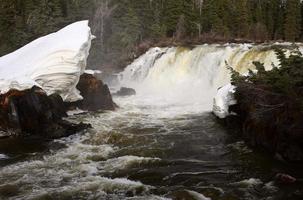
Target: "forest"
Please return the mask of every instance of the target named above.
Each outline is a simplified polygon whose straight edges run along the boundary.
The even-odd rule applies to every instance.
[[[189,43],[193,44],[238,41],[260,42],[281,40],[294,42],[303,40],[302,21],[303,3],[299,0],[9,0],[0,0],[0,56],[8,53],[39,37],[60,29],[66,25],[79,20],[90,19],[92,30],[97,37],[94,42],[89,62],[90,68],[115,69],[123,68],[127,62],[137,56],[151,46],[158,45],[158,46]]]

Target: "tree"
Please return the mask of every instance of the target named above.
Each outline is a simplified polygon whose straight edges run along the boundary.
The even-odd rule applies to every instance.
[[[287,0],[286,3],[286,7],[285,20],[284,29],[285,39],[289,41],[294,41],[298,39],[300,35],[301,31],[301,10],[300,6],[301,6],[300,0]]]
[[[183,0],[168,0],[165,2],[164,13],[164,22],[166,26],[167,30],[167,36],[170,37],[175,37],[176,35],[176,28],[181,15],[183,14]]]
[[[236,37],[240,37],[243,38],[247,37],[249,29],[249,20],[248,15],[247,0],[237,0],[235,3],[236,13],[235,24],[234,24],[236,28]]]

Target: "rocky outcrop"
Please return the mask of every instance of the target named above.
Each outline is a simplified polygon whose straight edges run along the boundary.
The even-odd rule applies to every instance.
[[[109,89],[108,86],[94,76],[90,74],[85,74],[81,75],[80,80],[77,86],[77,88],[80,92],[80,93],[83,98],[84,99],[71,104],[72,105],[80,108],[81,109],[90,111],[105,110],[113,110],[117,107],[115,103],[114,103]]]
[[[136,91],[134,89],[130,88],[122,87],[118,92],[114,93],[114,95],[119,96],[131,96],[136,95]]]
[[[303,127],[302,120],[303,122],[303,112],[297,107],[298,103],[291,100],[284,96],[278,96],[272,93],[262,93],[262,96],[257,96],[250,93],[252,91],[243,91],[238,88],[238,94],[236,98],[239,104],[230,109],[238,114],[237,121],[241,123],[242,129],[242,135],[251,146],[259,148],[263,148],[270,152],[279,159],[291,162],[303,162],[303,137],[302,133]]]
[[[90,125],[84,124],[73,124],[62,119],[68,115],[66,115],[64,102],[60,96],[56,94],[49,96],[40,88],[35,86],[30,89],[21,91],[17,90],[11,90],[4,94],[0,95],[0,126],[3,131],[7,133],[13,133],[14,136],[34,136],[41,137],[45,139],[53,139],[68,136],[86,128],[90,128]]]
[[[61,96],[57,94],[53,94],[48,96],[46,92],[37,86],[33,86],[31,89],[23,90],[17,90],[13,89],[4,94],[0,95],[0,138],[12,136],[23,136],[40,137],[44,139],[54,139],[71,135],[90,127],[90,125],[84,124],[74,124],[62,119],[67,116],[66,112],[69,108],[78,107],[84,110],[94,111],[101,110],[114,110],[117,105],[113,102],[111,94],[107,85],[90,74],[83,74],[81,77],[77,87],[84,99],[73,103],[64,102]]]
[[[245,86],[237,87],[236,92],[226,93],[224,95],[220,95],[220,90],[218,91],[217,100],[220,96],[223,103],[215,100],[214,108],[217,108],[219,103],[227,106],[220,106],[224,109],[216,109],[213,111],[223,124],[237,132],[240,128],[240,134],[247,142],[250,146],[257,148],[262,148],[271,153],[280,160],[283,160],[291,162],[303,162],[303,137],[302,133],[303,127],[303,114],[301,109],[298,109],[298,102],[291,97],[284,96],[273,92],[269,89],[261,89],[255,86],[252,87],[248,82]],[[228,99],[234,99],[237,104],[228,104]],[[230,115],[229,113],[234,113],[234,115]]]

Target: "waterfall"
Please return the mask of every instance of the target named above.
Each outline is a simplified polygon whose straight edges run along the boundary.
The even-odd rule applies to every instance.
[[[120,82],[121,86],[130,87],[135,89],[139,95],[147,95],[150,97],[160,97],[166,102],[173,104],[199,104],[201,109],[205,111],[211,110],[213,100],[218,88],[230,83],[230,73],[227,68],[226,63],[242,74],[247,73],[249,69],[254,70],[253,61],[258,61],[264,63],[266,70],[272,69],[273,65],[278,66],[279,64],[273,48],[278,45],[284,48],[288,54],[292,51],[296,50],[298,46],[287,44],[263,45],[240,44],[210,45],[198,45],[193,48],[178,47],[162,48],[153,48],[137,59],[124,70],[120,75]],[[302,51],[302,48],[298,48]]]

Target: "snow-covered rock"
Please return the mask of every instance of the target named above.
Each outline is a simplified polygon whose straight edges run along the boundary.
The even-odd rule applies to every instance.
[[[80,76],[84,71],[86,66],[86,62],[91,44],[91,40],[94,39],[87,21],[79,21],[68,26],[54,33],[47,35],[36,40],[19,49],[14,52],[0,58],[0,93],[2,94],[7,92],[11,89],[25,90],[30,88],[34,85],[42,88],[49,95],[55,93],[60,94],[64,101],[72,102],[83,99],[76,87]]]
[[[229,84],[219,89],[215,98],[214,97],[213,109],[213,113],[218,117],[222,119],[228,117],[226,116],[230,115],[229,108],[229,106],[234,105],[237,103],[234,97],[235,90],[235,86]]]

